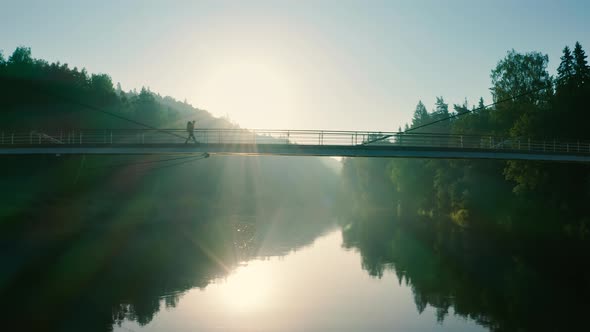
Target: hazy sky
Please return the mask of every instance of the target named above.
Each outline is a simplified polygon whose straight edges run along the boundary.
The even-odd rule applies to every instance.
[[[495,0],[491,1],[370,1],[146,1],[103,0],[99,1],[18,1],[0,0],[0,48],[6,56],[18,45],[31,46],[34,57],[63,62],[95,72],[107,73],[126,90],[148,86],[153,91],[187,101],[218,116],[227,115],[243,127],[263,128],[370,130],[395,130],[409,120],[417,102],[422,99],[431,110],[436,96],[443,96],[450,103],[460,103],[466,98],[473,104],[481,95],[489,102],[490,71],[510,48],[523,51],[537,50],[549,54],[552,74],[557,66],[562,48],[579,40],[590,54],[590,1]]]

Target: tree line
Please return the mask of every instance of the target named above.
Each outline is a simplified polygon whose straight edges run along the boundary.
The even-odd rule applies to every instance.
[[[590,197],[590,165],[542,162],[420,159],[374,159],[350,158],[343,161],[340,206],[344,211],[341,218],[344,248],[355,248],[360,252],[363,267],[371,277],[381,278],[388,270],[395,273],[399,282],[411,287],[417,311],[421,313],[428,307],[434,309],[437,320],[443,322],[450,312],[475,321],[492,331],[550,331],[564,329],[576,330],[585,326],[584,315],[589,289],[590,268],[589,213],[587,202]],[[442,97],[437,97],[432,111],[419,101],[411,121],[405,128],[424,133],[493,135],[513,138],[551,139],[555,138],[589,140],[590,69],[582,46],[577,42],[572,50],[565,47],[555,76],[548,74],[548,56],[538,52],[520,53],[510,50],[490,73],[493,102],[504,101],[487,108],[482,98],[475,107],[464,104],[449,106]],[[421,126],[449,118],[429,126]]]
[[[438,221],[442,218],[461,228],[476,228],[513,234],[532,231],[549,236],[557,234],[572,238],[585,239],[590,235],[590,222],[586,203],[590,197],[590,169],[588,165],[522,161],[443,160],[409,159],[375,160],[345,159],[343,170],[343,188],[358,207],[374,206],[387,207],[404,216],[426,216]],[[485,107],[484,99],[480,98],[478,105],[454,104],[452,112],[443,97],[437,97],[434,108],[430,113],[422,102],[418,102],[411,121],[404,129],[425,133],[493,135],[516,139],[523,138],[552,140],[556,138],[590,140],[590,108],[590,69],[585,52],[577,41],[572,50],[568,46],[564,47],[556,75],[548,73],[548,56],[539,52],[520,53],[511,49],[490,73],[493,106]],[[440,119],[448,120],[425,126]]]
[[[316,194],[319,202],[329,194],[336,182],[336,176],[319,161],[273,157],[264,158],[236,157],[213,157],[201,161],[174,166],[175,161],[158,163],[159,157],[133,156],[68,156],[8,157],[0,158],[0,180],[4,187],[0,194],[0,217],[5,221],[0,228],[46,218],[62,219],[61,215],[53,213],[57,206],[69,206],[66,228],[78,229],[78,223],[89,224],[121,208],[137,207],[132,217],[142,218],[146,221],[168,222],[172,219],[186,221],[203,220],[221,213],[253,213],[261,209],[270,213],[286,202],[294,204],[308,204]],[[237,128],[224,118],[216,118],[208,112],[168,96],[162,96],[147,89],[125,91],[106,74],[90,74],[84,69],[72,68],[66,64],[34,58],[29,47],[18,47],[8,58],[0,54],[0,131],[48,129],[142,129],[139,123],[158,128],[185,128],[187,120],[197,120],[197,128]],[[275,194],[285,187],[292,188],[281,195]],[[128,204],[133,201],[142,202],[138,204]]]

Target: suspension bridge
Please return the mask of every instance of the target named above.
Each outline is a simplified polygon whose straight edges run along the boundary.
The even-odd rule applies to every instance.
[[[167,129],[107,129],[103,130],[91,129],[70,129],[68,130],[8,130],[0,132],[0,155],[154,155],[163,154],[174,155],[206,153],[224,155],[272,155],[295,156],[364,157],[470,159],[526,160],[545,161],[574,162],[585,163],[590,162],[590,142],[574,140],[540,139],[470,135],[455,135],[427,133],[339,131],[311,130],[257,130],[235,129],[196,129],[194,133],[196,144],[193,140],[187,141],[188,134],[185,130]]]

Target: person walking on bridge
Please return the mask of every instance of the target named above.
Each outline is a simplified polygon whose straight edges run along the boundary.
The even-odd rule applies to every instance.
[[[194,126],[196,121],[194,120],[192,121],[188,121],[187,124],[187,131],[189,135],[186,140],[185,143],[186,145],[191,138],[193,139],[194,143],[197,143],[196,139],[194,135]]]

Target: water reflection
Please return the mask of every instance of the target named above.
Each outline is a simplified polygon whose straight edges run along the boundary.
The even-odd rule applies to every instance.
[[[215,280],[203,289],[196,289],[186,292],[174,310],[160,312],[151,323],[143,326],[131,320],[124,321],[120,327],[116,326],[115,331],[166,331],[171,330],[187,331],[191,330],[208,331],[228,330],[233,331],[381,331],[400,330],[425,331],[437,330],[456,331],[473,331],[482,330],[473,323],[460,318],[449,317],[443,324],[438,323],[433,310],[427,309],[421,315],[415,308],[411,289],[397,283],[395,273],[385,271],[380,280],[370,277],[360,268],[358,252],[343,249],[341,232],[336,230],[318,239],[311,245],[282,257],[273,257],[265,259],[254,259],[223,278]]]
[[[494,331],[548,331],[585,330],[587,325],[585,313],[589,307],[586,300],[590,294],[587,280],[589,280],[588,250],[572,244],[542,240],[534,236],[513,238],[499,237],[492,233],[481,233],[451,226],[448,222],[437,223],[430,220],[400,220],[390,215],[369,215],[344,222],[343,231],[344,247],[357,249],[361,255],[363,269],[376,278],[381,278],[389,271],[396,273],[398,283],[411,287],[417,311],[422,312],[434,307],[438,322],[447,322],[450,312],[471,320]]]
[[[2,323],[18,326],[23,330],[90,331],[108,331],[121,322],[132,321],[141,326],[151,323],[163,308],[175,308],[187,290],[204,288],[213,280],[221,280],[233,272],[242,275],[239,265],[253,258],[285,254],[310,243],[332,225],[332,218],[315,209],[316,220],[303,213],[281,209],[271,216],[221,216],[215,219],[190,223],[169,222],[165,224],[142,223],[130,228],[125,224],[110,222],[77,232],[68,238],[56,237],[39,241],[21,230],[15,235],[3,234],[1,255],[3,268],[0,280]],[[245,274],[236,283],[228,283],[224,298],[228,306],[255,308],[267,285],[259,276]],[[242,289],[242,283],[248,284],[250,289]],[[231,293],[236,293],[239,297],[232,300]]]
[[[2,323],[24,330],[88,331],[117,331],[218,330],[364,330],[471,331],[478,330],[511,331],[584,329],[588,284],[587,251],[525,239],[498,242],[491,234],[482,235],[419,220],[399,220],[387,213],[343,218],[336,230],[329,212],[315,209],[308,214],[300,210],[281,209],[271,216],[251,216],[228,215],[191,223],[144,223],[131,228],[126,225],[107,223],[74,233],[70,236],[40,241],[31,234],[19,237],[2,234],[0,290]]]

